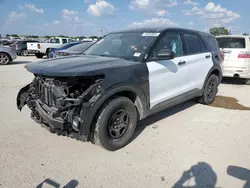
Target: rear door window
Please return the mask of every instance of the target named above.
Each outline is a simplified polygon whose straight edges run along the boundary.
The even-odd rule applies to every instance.
[[[50,43],[58,43],[59,45],[60,41],[58,38],[54,38],[50,40]]]
[[[62,43],[64,44],[67,43],[67,39],[62,39]]]
[[[197,54],[206,52],[207,50],[205,45],[204,44],[204,43],[199,36],[192,34],[185,34],[183,35],[184,39],[186,48],[185,53],[187,55]]]
[[[232,37],[234,38],[230,37],[222,37],[224,38],[220,37],[222,38],[217,38],[218,43],[220,48],[246,48],[246,45],[245,38],[242,38],[238,37],[240,38]]]

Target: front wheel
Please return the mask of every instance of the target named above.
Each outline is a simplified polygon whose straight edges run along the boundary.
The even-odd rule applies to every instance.
[[[198,98],[198,102],[200,102],[200,103],[208,105],[214,102],[216,95],[218,91],[219,80],[217,76],[213,74],[208,78],[208,79],[205,85],[204,89],[203,94],[202,96]]]
[[[40,59],[43,58],[44,55],[40,53],[36,53],[35,56]]]
[[[92,139],[92,142],[101,146],[108,150],[113,151],[117,150],[125,146],[129,143],[133,136],[135,131],[137,120],[137,111],[135,106],[131,100],[125,97],[117,97],[113,99],[106,102],[101,109],[97,117],[96,124],[95,122]]]
[[[250,79],[245,79],[245,83],[246,85],[250,85]]]

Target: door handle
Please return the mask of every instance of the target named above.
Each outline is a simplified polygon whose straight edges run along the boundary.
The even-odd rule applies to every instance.
[[[182,61],[178,62],[178,65],[181,65],[186,64],[186,61]]]
[[[205,58],[210,58],[212,56],[210,55],[206,55]]]

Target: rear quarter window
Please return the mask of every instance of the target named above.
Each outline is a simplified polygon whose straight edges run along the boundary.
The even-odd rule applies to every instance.
[[[245,38],[242,38],[238,37],[240,38],[233,37],[235,38],[227,37],[220,37],[222,38],[217,38],[218,43],[220,48],[246,48],[246,43]]]

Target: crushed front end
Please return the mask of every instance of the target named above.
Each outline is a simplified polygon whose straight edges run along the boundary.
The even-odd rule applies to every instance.
[[[37,122],[43,124],[52,132],[61,135],[75,137],[79,136],[80,128],[83,117],[80,116],[84,111],[88,111],[93,103],[97,100],[100,95],[101,91],[101,85],[103,78],[102,76],[80,77],[44,77],[36,75],[31,83],[24,87],[20,90],[17,96],[17,108],[21,111],[26,104],[31,110],[31,117]]]

